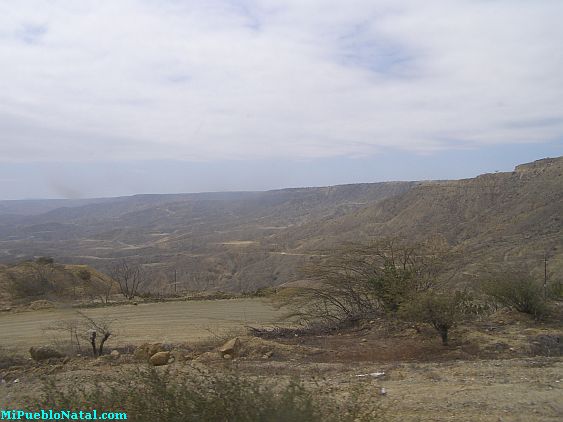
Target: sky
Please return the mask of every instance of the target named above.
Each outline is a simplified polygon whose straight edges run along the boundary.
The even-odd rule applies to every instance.
[[[133,194],[265,189],[393,180],[451,179],[475,176],[483,172],[510,171],[517,164],[563,153],[563,2],[559,0],[270,0],[17,0],[0,0],[0,199],[101,197]]]

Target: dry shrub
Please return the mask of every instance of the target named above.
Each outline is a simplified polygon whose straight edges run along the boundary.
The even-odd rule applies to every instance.
[[[492,300],[505,307],[530,315],[536,319],[543,319],[549,316],[550,312],[550,308],[548,303],[544,296],[542,285],[535,280],[528,274],[524,272],[509,272],[511,271],[491,275],[488,280],[482,283],[481,287],[484,293],[488,295]]]
[[[119,374],[112,379],[89,385],[84,383],[59,386],[52,380],[45,383],[40,401],[27,400],[28,406],[32,408],[66,409],[78,411],[82,410],[103,409],[110,411],[126,412],[129,420],[141,422],[163,420],[174,422],[206,421],[213,422],[252,422],[256,421],[287,422],[293,421],[316,422],[378,420],[373,406],[350,402],[346,407],[338,409],[330,400],[319,400],[297,380],[281,386],[248,379],[235,372],[214,373],[206,370],[200,370],[189,376],[176,376],[167,371],[162,372],[152,367],[132,372]]]

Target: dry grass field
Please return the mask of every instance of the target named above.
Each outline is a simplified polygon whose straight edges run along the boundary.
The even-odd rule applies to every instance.
[[[137,345],[147,341],[170,343],[190,342],[239,333],[247,325],[267,325],[279,320],[281,314],[261,299],[230,299],[226,300],[192,301],[155,303],[116,306],[81,310],[84,314],[94,319],[107,318],[113,320],[112,324],[114,335],[108,343],[109,348],[129,344]],[[58,308],[24,312],[0,314],[0,328],[1,336],[0,345],[5,349],[26,353],[30,346],[53,342],[52,334],[45,333],[45,329],[60,321],[79,318],[77,311],[71,308]]]

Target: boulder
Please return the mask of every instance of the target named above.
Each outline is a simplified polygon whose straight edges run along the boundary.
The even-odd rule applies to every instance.
[[[49,346],[40,346],[36,347],[32,347],[28,350],[33,360],[37,361],[46,360],[52,358],[63,358],[66,356],[57,350]]]
[[[160,366],[168,364],[171,356],[170,357],[170,352],[166,351],[162,351],[156,353],[150,357],[149,362],[154,366]]]
[[[134,351],[134,355],[135,359],[142,361],[147,361],[150,357],[159,352],[164,351],[163,347],[161,343],[145,343],[140,346]]]
[[[240,339],[237,337],[230,340],[225,343],[219,348],[219,352],[224,356],[227,354],[231,356],[232,357],[237,356],[238,353],[240,348],[241,343]]]

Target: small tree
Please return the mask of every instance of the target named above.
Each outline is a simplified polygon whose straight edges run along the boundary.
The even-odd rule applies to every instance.
[[[118,283],[121,294],[129,300],[133,299],[144,282],[144,273],[140,264],[133,264],[128,262],[124,258],[113,266],[110,272],[111,277]]]
[[[89,343],[94,357],[103,355],[104,345],[113,333],[112,327],[114,320],[107,318],[92,318],[81,312],[77,312],[79,318],[60,321],[46,327],[44,331],[52,331],[64,333],[67,337],[69,341],[69,345],[74,348],[77,353],[82,353],[82,341]]]
[[[443,345],[448,345],[448,336],[449,330],[470,314],[470,310],[473,308],[471,296],[465,292],[456,292],[453,294],[439,293],[431,291],[419,295],[404,306],[401,311],[401,316],[410,321],[430,324],[439,334]]]

